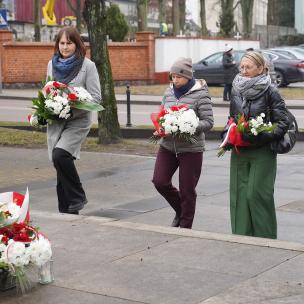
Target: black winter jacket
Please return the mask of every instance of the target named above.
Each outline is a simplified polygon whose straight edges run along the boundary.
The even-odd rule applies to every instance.
[[[235,77],[239,72],[238,67],[236,63],[233,63],[234,59],[233,54],[229,55],[226,53],[224,53],[223,56],[222,61],[224,69],[224,80],[225,84],[232,84],[233,81]]]
[[[267,122],[276,123],[277,127],[270,133],[261,133],[257,136],[255,138],[253,147],[259,147],[281,138],[287,132],[288,128],[288,120],[285,102],[282,98],[275,86],[270,85],[267,91],[261,96],[255,99],[251,100],[246,100],[244,103],[242,96],[233,89],[232,92],[232,96],[230,104],[230,117],[233,117],[236,122],[238,113],[245,114],[246,119],[254,118],[258,116],[262,113],[265,113]]]

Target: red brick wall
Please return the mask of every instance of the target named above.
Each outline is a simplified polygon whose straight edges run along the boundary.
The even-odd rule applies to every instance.
[[[53,53],[54,43],[45,43],[33,42],[29,43],[12,41],[12,36],[8,39],[7,33],[0,31],[0,45],[2,68],[2,80],[4,84],[25,83],[38,83],[45,79],[47,64]],[[119,43],[109,43],[109,51],[113,77],[115,81],[129,80],[134,81],[154,81],[154,34],[149,32],[137,33],[137,42]],[[10,42],[1,42],[1,37],[5,37]],[[88,57],[90,53],[88,49]]]

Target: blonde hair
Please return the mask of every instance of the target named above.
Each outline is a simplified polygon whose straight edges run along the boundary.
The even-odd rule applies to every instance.
[[[264,57],[260,52],[256,51],[248,51],[242,56],[241,60],[244,58],[246,58],[251,61],[259,67],[263,66],[263,74],[267,74],[269,70],[268,65]]]

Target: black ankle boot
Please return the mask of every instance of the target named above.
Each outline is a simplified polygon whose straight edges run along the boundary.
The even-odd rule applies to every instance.
[[[171,225],[173,227],[179,227],[180,223],[180,218],[176,213],[176,215]]]

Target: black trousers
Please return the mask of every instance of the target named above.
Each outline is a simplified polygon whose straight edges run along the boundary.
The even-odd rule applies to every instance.
[[[232,84],[225,84],[224,87],[223,99],[227,101],[230,101],[231,98]]]
[[[53,149],[52,157],[54,166],[57,172],[57,186],[58,206],[59,212],[77,214],[79,210],[83,209],[84,206],[87,202],[86,196],[84,191],[77,171],[74,163],[74,159],[72,155],[64,149],[58,148]]]

